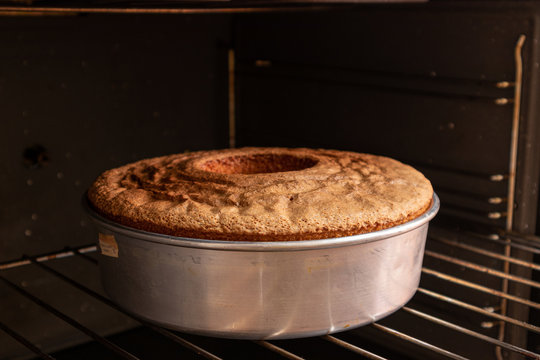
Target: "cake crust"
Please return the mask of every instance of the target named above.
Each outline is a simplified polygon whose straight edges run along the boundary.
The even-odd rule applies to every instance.
[[[88,196],[91,205],[101,215],[123,225],[151,232],[191,238],[238,241],[284,241],[332,238],[360,234],[392,227],[409,221],[423,214],[431,205],[433,190],[429,181],[419,172],[407,165],[386,157],[337,150],[270,148],[242,148],[197,152],[172,155],[143,160],[107,171],[100,175],[89,189]]]

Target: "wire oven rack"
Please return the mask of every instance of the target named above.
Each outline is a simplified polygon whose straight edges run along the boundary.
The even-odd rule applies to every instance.
[[[512,233],[494,234],[466,233],[477,242],[473,245],[469,242],[456,240],[442,229],[433,226],[429,234],[420,288],[410,303],[388,318],[406,315],[410,317],[412,322],[419,321],[435,333],[442,329],[483,342],[505,353],[513,353],[514,357],[526,359],[540,359],[540,355],[530,350],[485,334],[480,331],[462,325],[460,319],[476,316],[482,317],[481,328],[489,328],[503,324],[520,327],[528,332],[540,334],[540,327],[497,312],[497,309],[485,307],[463,298],[470,298],[476,294],[487,294],[497,301],[504,299],[535,309],[540,309],[540,303],[487,286],[483,281],[474,282],[464,278],[463,271],[471,271],[487,280],[495,278],[526,285],[540,290],[540,282],[501,271],[478,262],[470,261],[467,256],[458,257],[450,255],[455,251],[497,261],[507,261],[515,265],[536,271],[540,271],[540,264],[506,256],[478,245],[484,243],[511,247],[534,254],[540,254],[540,243],[539,238]],[[214,347],[210,349],[205,346],[206,338],[164,329],[128,313],[104,295],[101,289],[94,289],[75,279],[68,272],[56,270],[54,265],[69,259],[88,264],[97,274],[96,245],[89,245],[32,257],[25,257],[0,264],[0,287],[7,287],[73,327],[121,358],[136,359],[140,357],[86,326],[64,312],[54,304],[34,294],[21,283],[10,279],[7,273],[28,267],[36,267],[82,292],[88,297],[98,301],[135,320],[143,327],[171,342],[192,352],[192,356],[213,359],[231,358],[231,352],[224,355]],[[393,339],[436,358],[461,360],[468,359],[461,349],[446,349],[399,327],[387,325],[385,319],[365,327],[332,335],[327,335],[309,339],[310,351],[306,354],[302,348],[294,345],[307,340],[267,341],[244,341],[219,339],[215,341],[251,344],[251,348],[256,348],[255,354],[271,352],[272,356],[290,359],[322,358],[312,349],[320,346],[330,347],[348,352],[348,356],[381,360],[390,358],[384,348],[364,347],[362,341],[355,341],[354,334],[368,329],[389,342]],[[55,359],[53,355],[45,353],[38,344],[34,344],[15,328],[2,322],[0,316],[0,329],[41,359]],[[453,307],[447,316],[431,313],[423,309],[422,304],[427,297],[442,305]],[[459,287],[460,298],[449,296],[443,290],[447,285]],[[237,354],[233,354],[232,358],[241,358],[245,353],[244,346],[238,346]],[[455,265],[458,271],[447,271],[443,265],[438,268],[436,264]],[[495,358],[495,351],[491,354],[486,354],[486,358]],[[427,286],[437,281],[438,286]]]

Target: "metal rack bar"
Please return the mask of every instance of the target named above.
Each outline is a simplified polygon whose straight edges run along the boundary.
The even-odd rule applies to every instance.
[[[208,14],[231,13],[248,13],[271,12],[317,11],[335,9],[337,6],[321,5],[313,5],[307,4],[303,6],[255,7],[219,7],[197,8],[191,8],[187,7],[183,8],[124,8],[76,7],[40,7],[0,6],[0,12],[7,14],[10,13],[19,13],[23,14],[28,13],[36,13],[45,14],[49,13],[60,14],[76,14],[80,13],[91,14],[181,14]]]
[[[534,247],[535,246],[539,248],[540,248],[540,237],[535,235],[526,234],[522,234],[511,232],[505,232],[501,234],[504,237],[508,237],[512,239],[514,241],[526,244]]]
[[[41,358],[44,359],[49,360],[53,360],[56,359],[48,354],[42,352],[38,347],[34,345],[24,337],[6,325],[2,322],[0,322],[0,329],[2,330],[29,349]]]
[[[254,342],[263,347],[270,350],[275,352],[284,357],[293,360],[304,360],[304,358],[296,355],[278,346],[267,341],[254,341]]]
[[[478,193],[464,191],[460,189],[454,189],[437,186],[437,193],[440,197],[443,194],[476,200],[486,203],[493,204],[501,204],[506,202],[507,198],[503,196],[491,196],[491,197],[478,194]]]
[[[90,245],[77,248],[66,248],[70,250],[64,250],[59,252],[55,252],[50,254],[39,256],[35,258],[37,262],[41,262],[68,257],[75,255],[75,251],[82,254],[91,252],[95,252],[97,249],[97,245]],[[5,270],[31,264],[31,261],[27,258],[23,258],[18,260],[6,262],[0,264],[0,270]]]
[[[170,331],[154,325],[129,313],[112,301],[74,280],[45,264],[37,262],[35,258],[28,258],[30,262],[36,265],[80,290],[95,298],[111,307],[129,317],[138,321],[143,325],[158,333],[179,344],[201,355],[210,360],[221,360],[221,358],[194,344],[190,342]],[[75,249],[74,251],[82,257],[94,263],[95,260],[83,254],[78,253]]]
[[[419,292],[432,297],[451,304],[491,317],[519,326],[536,333],[540,334],[540,327],[521,321],[515,319],[510,317],[489,311],[484,309],[464,302],[444,295],[440,294],[434,292],[420,287],[417,292]]]
[[[368,358],[368,359],[375,360],[388,360],[388,359],[372,353],[359,347],[342,340],[330,335],[321,336],[321,338],[325,340],[340,346],[355,353],[359,354]]]
[[[441,243],[459,248],[470,251],[475,253],[493,258],[500,260],[506,261],[513,264],[529,268],[539,271],[540,269],[540,265],[538,264],[522,260],[511,257],[512,256],[503,255],[490,251],[456,241],[446,239],[438,236],[430,235],[429,238]]]
[[[33,302],[40,306],[90,337],[118,355],[126,359],[135,360],[139,360],[138,358],[110,341],[91,330],[72,318],[61,312],[49,304],[36,297],[12,282],[0,275],[0,278],[5,284]]]
[[[517,243],[523,244],[536,249],[540,249],[540,237],[533,235],[523,234],[517,235],[510,232],[500,232],[488,234],[480,234],[475,232],[469,231],[465,231],[464,233],[477,237],[482,238],[489,238],[490,240],[494,239],[509,238]]]
[[[369,77],[377,78],[398,79],[403,79],[430,82],[442,82],[448,85],[463,85],[469,87],[473,86],[477,87],[495,89],[510,89],[515,86],[515,82],[506,80],[496,81],[478,78],[437,75],[436,79],[431,74],[423,74],[392,70],[386,70],[352,67],[348,66],[324,64],[318,63],[279,60],[267,58],[263,59],[262,58],[243,58],[238,61],[239,67],[274,67],[289,68],[294,70],[310,68],[319,73],[322,71],[354,72],[364,78]]]
[[[471,232],[465,232],[469,235],[482,240],[503,245],[507,245],[513,248],[515,248],[530,252],[536,254],[540,254],[540,248],[532,246],[528,244],[524,244],[512,242],[508,243],[506,240],[501,240],[499,235],[497,234],[484,235]],[[514,239],[511,240],[514,241]]]
[[[425,89],[420,86],[415,87],[411,86],[403,86],[395,85],[395,82],[386,84],[370,82],[363,79],[358,80],[353,79],[349,76],[345,77],[325,76],[301,73],[297,71],[282,72],[274,71],[270,73],[246,69],[235,72],[240,75],[262,78],[269,76],[282,78],[289,80],[309,82],[314,81],[318,83],[331,84],[335,84],[347,86],[353,86],[359,89],[367,89],[378,92],[406,94],[416,96],[449,99],[460,99],[470,101],[475,101],[480,103],[493,104],[499,106],[505,106],[513,103],[513,98],[479,94],[470,94],[433,89]]]
[[[539,359],[540,355],[536,353],[529,351],[508,343],[504,342],[476,332],[436,317],[411,308],[405,305],[402,310],[416,316],[437,324],[454,330],[462,333],[504,348],[504,349],[518,353],[533,359]]]
[[[145,326],[156,332],[181,345],[210,360],[222,360],[222,358],[217,356],[202,348],[192,343],[170,331],[165,329],[146,322],[142,320],[132,316],[131,317],[140,322]]]
[[[503,218],[507,216],[506,211],[486,211],[464,206],[460,206],[455,204],[445,204],[445,207],[440,209],[443,213],[449,214],[454,216],[458,213],[463,216],[464,215],[476,217],[479,217],[483,219],[487,218],[494,220]]]
[[[471,282],[434,270],[424,267],[423,266],[422,272],[427,274],[432,275],[440,279],[445,280],[457,284],[489,294],[505,298],[509,300],[517,302],[540,310],[540,303],[538,303],[497,290],[490,288]]]
[[[514,102],[512,118],[509,170],[508,187],[507,217],[505,230],[510,232],[513,228],[513,224],[514,204],[516,188],[516,177],[518,157],[519,132],[521,108],[521,95],[523,75],[523,65],[522,50],[526,37],[523,33],[518,38],[514,49],[515,71]],[[504,252],[509,255],[509,248],[507,247]],[[503,284],[505,292],[508,284]],[[506,264],[507,268],[510,265]]]
[[[388,327],[375,323],[371,324],[371,326],[377,329],[402,339],[430,350],[455,360],[469,360],[468,358],[464,357],[441,348],[403,333]]]
[[[459,259],[436,252],[429,250],[425,250],[425,255],[432,257],[464,267],[481,272],[494,276],[502,278],[506,278],[513,281],[534,287],[540,289],[540,282],[538,282],[521,277],[509,274],[481,265]]]

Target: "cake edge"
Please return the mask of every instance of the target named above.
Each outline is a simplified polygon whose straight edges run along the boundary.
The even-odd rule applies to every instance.
[[[126,216],[122,216],[110,214],[97,209],[86,195],[89,207],[94,212],[108,220],[118,224],[132,229],[162,235],[186,238],[208,240],[236,241],[251,242],[278,242],[295,241],[316,240],[338,238],[370,233],[391,228],[411,221],[419,217],[428,211],[433,205],[433,199],[430,200],[426,206],[414,213],[408,215],[398,221],[382,223],[376,223],[371,226],[358,227],[345,230],[335,230],[320,232],[307,232],[284,234],[266,234],[244,233],[232,233],[205,231],[183,228],[179,227],[173,228],[156,224],[149,221],[135,221]]]

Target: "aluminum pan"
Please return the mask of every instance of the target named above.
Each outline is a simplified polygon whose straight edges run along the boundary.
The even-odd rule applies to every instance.
[[[90,206],[86,194],[83,198],[83,206],[89,216],[101,226],[111,231],[120,233],[141,240],[181,247],[237,251],[291,251],[319,249],[340,247],[371,242],[399,235],[410,231],[430,221],[438,212],[440,205],[440,200],[434,192],[432,206],[426,212],[417,218],[403,224],[382,230],[368,233],[345,237],[325,239],[288,241],[260,242],[233,241],[200,239],[180,237],[148,232],[118,224],[99,215]]]

